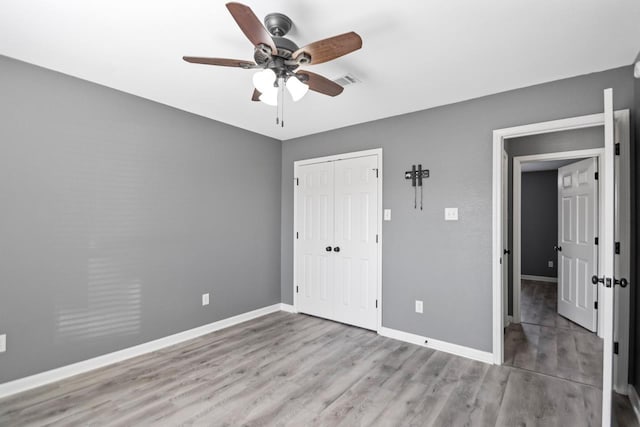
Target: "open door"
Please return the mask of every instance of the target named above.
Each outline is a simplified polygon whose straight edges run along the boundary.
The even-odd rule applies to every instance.
[[[558,168],[558,242],[555,248],[557,253],[558,279],[557,309],[559,314],[595,333],[597,324],[597,312],[594,304],[597,299],[597,289],[592,283],[592,276],[597,274],[597,254],[598,248],[596,244],[598,222],[597,166],[597,158],[589,158]]]
[[[614,267],[615,261],[615,153],[615,128],[612,89],[605,89],[604,94],[604,159],[600,174],[604,190],[602,197],[603,228],[600,233],[603,247],[602,269],[599,276],[593,276],[593,283],[599,286],[602,305],[604,345],[603,349],[602,426],[607,427],[612,424],[612,401],[614,350],[613,346],[614,336],[614,287],[616,283]]]

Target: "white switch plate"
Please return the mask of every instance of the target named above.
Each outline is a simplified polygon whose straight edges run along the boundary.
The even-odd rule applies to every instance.
[[[0,334],[0,353],[6,351],[6,334],[2,334],[1,336]]]
[[[551,261],[548,261],[548,266],[549,268],[553,268],[554,264],[553,261],[549,260]]]
[[[415,303],[415,309],[416,313],[423,313],[423,301],[419,300],[416,300]]]
[[[384,209],[384,221],[391,221],[391,209]]]
[[[445,208],[445,220],[450,221],[457,221],[458,219],[458,208]]]
[[[209,293],[204,293],[206,294],[202,294],[202,305],[204,306],[209,305]]]

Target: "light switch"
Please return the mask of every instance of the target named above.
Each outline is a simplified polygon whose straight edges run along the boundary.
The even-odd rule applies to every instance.
[[[0,352],[5,352],[6,350],[6,334],[2,334],[1,336],[0,334]]]
[[[205,306],[209,304],[209,293],[204,293],[206,294],[202,294],[202,305]]]
[[[445,208],[445,220],[448,221],[457,221],[458,219],[458,208]]]
[[[553,268],[554,264],[553,261],[549,260],[548,262],[548,266],[549,268]]]
[[[383,215],[384,221],[391,221],[391,210],[389,209],[384,209],[384,217]]]
[[[416,313],[423,313],[423,301],[419,300],[416,300],[415,303],[415,309]]]

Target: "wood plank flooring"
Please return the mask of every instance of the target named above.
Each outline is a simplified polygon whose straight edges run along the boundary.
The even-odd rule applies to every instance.
[[[551,283],[522,280],[521,297],[521,323],[509,325],[505,337],[505,364],[602,388],[602,363],[603,341],[595,334],[557,314],[557,284]]]
[[[304,315],[275,313],[168,348],[0,400],[0,426],[153,425],[201,425],[224,426],[238,425],[345,426],[369,425],[438,426],[592,426],[599,425],[601,392],[595,387],[505,366],[494,366],[383,337],[369,331]]]

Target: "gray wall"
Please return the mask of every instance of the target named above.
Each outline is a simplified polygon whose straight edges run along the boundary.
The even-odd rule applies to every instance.
[[[521,242],[522,248],[522,274],[538,276],[557,277],[557,254],[552,247],[557,243],[558,229],[557,194],[557,170],[529,172],[522,174],[521,187],[522,216],[521,220],[522,232]],[[548,267],[548,261],[553,261],[553,267]]]
[[[280,302],[280,253],[272,247],[280,238],[281,142],[100,86],[0,56],[0,203],[0,333],[7,333],[8,352],[0,354],[0,383],[142,343],[258,308]],[[211,292],[211,305],[201,307],[201,293]]]
[[[603,88],[614,87],[616,109],[631,108],[633,84],[631,67],[617,69],[526,88],[287,141],[283,142],[282,181],[282,300],[292,304],[293,216],[293,161],[301,159],[379,147],[384,148],[384,207],[392,209],[392,222],[383,222],[383,325],[389,327],[487,351],[492,349],[491,219],[492,211],[492,131],[499,128],[599,112],[603,109]],[[415,163],[421,163],[432,172],[424,187],[425,211],[413,210],[413,192],[402,173]],[[444,207],[459,207],[459,222],[444,222]],[[424,301],[424,315],[416,314],[413,309],[416,298]]]
[[[598,148],[604,146],[604,127],[593,127],[589,128],[535,135],[525,137],[513,138],[506,141],[505,148],[509,156],[508,167],[508,186],[509,190],[508,201],[508,225],[510,248],[513,248],[513,196],[512,192],[513,184],[513,157],[538,154],[586,149]],[[513,261],[512,257],[506,257],[509,264],[508,291],[508,313],[512,315],[513,303]]]

